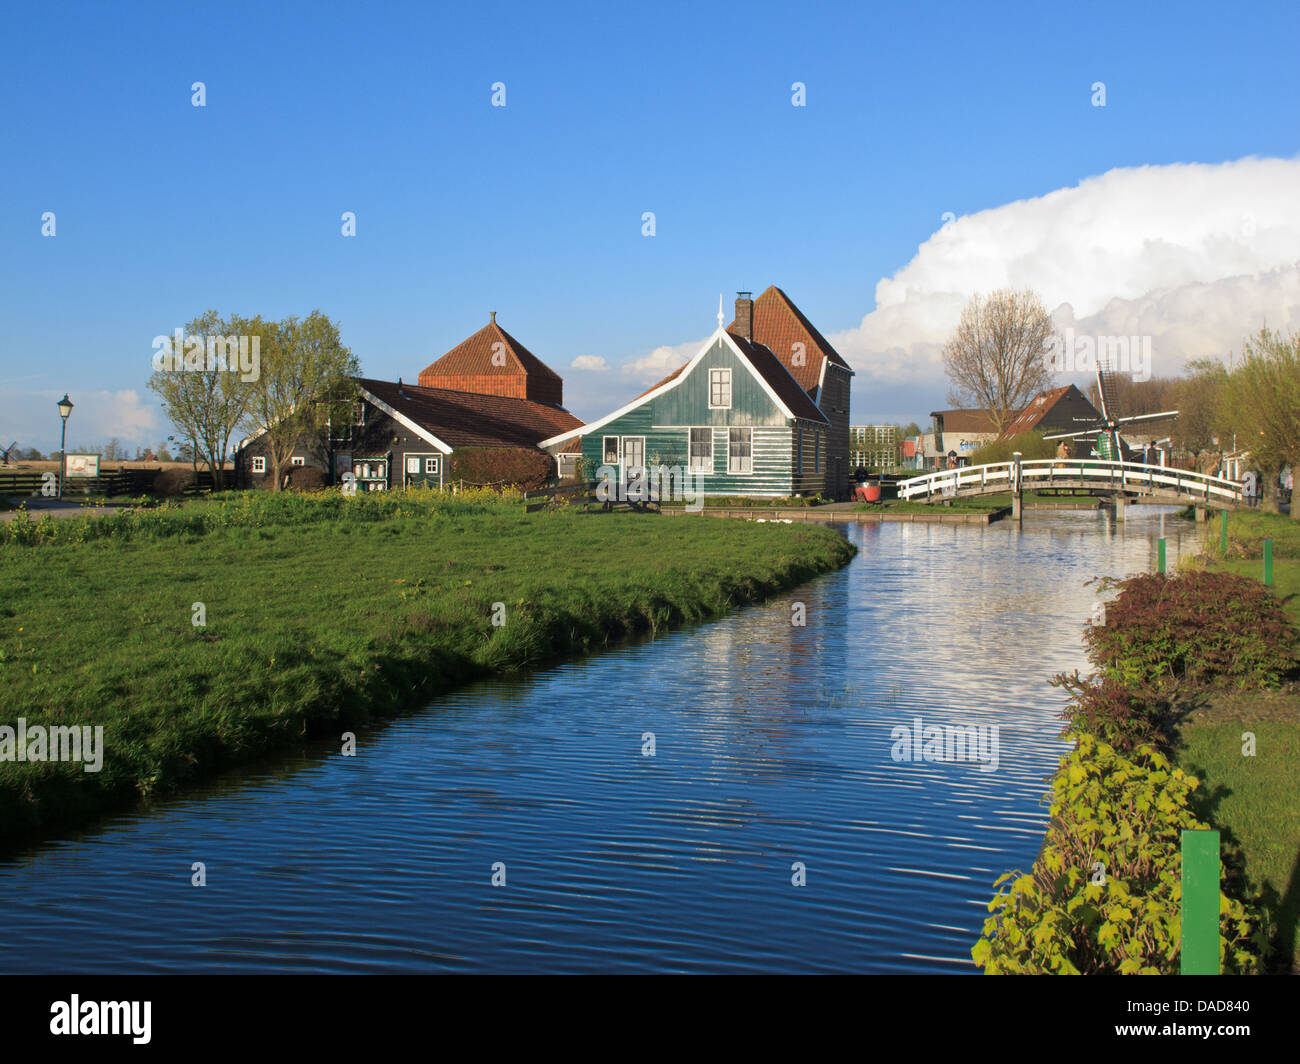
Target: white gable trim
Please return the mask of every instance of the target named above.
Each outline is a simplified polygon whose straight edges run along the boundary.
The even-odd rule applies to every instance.
[[[452,454],[453,448],[425,429],[415,421],[396,410],[363,387],[359,387],[359,391],[363,398],[445,455]]]
[[[542,441],[537,445],[543,450],[578,436],[593,432],[653,399],[677,387],[685,381],[720,337],[759,383],[769,397],[786,418],[796,418],[793,413],[745,355],[728,332],[720,326],[704,343],[697,353],[674,378],[600,419],[563,434]]]

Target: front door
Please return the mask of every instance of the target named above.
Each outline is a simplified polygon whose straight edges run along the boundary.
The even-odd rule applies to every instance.
[[[622,437],[622,481],[627,484],[630,475],[644,476],[645,462],[645,438],[641,436]]]

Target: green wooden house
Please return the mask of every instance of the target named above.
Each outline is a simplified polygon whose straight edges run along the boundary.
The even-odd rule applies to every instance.
[[[556,455],[580,436],[583,460],[593,479],[599,467],[611,467],[615,481],[628,484],[629,471],[675,467],[693,476],[695,488],[706,496],[746,495],[775,497],[826,492],[829,419],[767,346],[719,327],[690,361],[621,408],[593,422],[542,441],[539,446]]]

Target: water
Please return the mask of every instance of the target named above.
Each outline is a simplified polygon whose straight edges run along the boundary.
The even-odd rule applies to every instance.
[[[1170,565],[1194,548],[1191,525],[1142,507],[1121,527],[1103,514],[1029,512],[1021,532],[1009,521],[984,528],[909,524],[845,526],[861,553],[846,569],[716,623],[565,665],[518,682],[479,684],[359,737],[357,757],[341,757],[336,742],[270,768],[227,777],[196,796],[102,822],[92,830],[0,864],[0,972],[312,971],[317,972],[520,971],[745,971],[974,972],[969,957],[998,874],[1033,862],[1047,821],[1042,795],[1064,745],[1058,740],[1061,693],[1046,682],[1056,672],[1084,666],[1080,627],[1097,600],[1086,579],[1155,568],[1155,537],[1165,529]],[[891,760],[891,728],[922,721],[999,726],[999,768]],[[205,863],[207,886],[191,885],[193,862]],[[790,625],[794,602],[806,605],[806,627]],[[795,862],[803,862],[806,886],[792,885]],[[643,756],[644,733],[654,733],[655,755]],[[500,861],[506,885],[490,882]]]

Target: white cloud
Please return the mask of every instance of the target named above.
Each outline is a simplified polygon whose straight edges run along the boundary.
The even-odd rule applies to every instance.
[[[683,365],[698,353],[706,340],[700,340],[674,345],[666,345],[658,347],[646,355],[626,363],[621,368],[624,374],[633,376],[643,383],[648,384],[654,383]]]
[[[101,444],[114,437],[130,447],[155,444],[168,431],[155,397],[142,397],[134,388],[116,391],[102,390],[71,395],[74,405],[67,427],[67,444],[68,448]],[[5,392],[0,399],[0,419],[10,436],[26,448],[34,446],[43,451],[57,450],[60,438],[60,419],[56,404],[64,392],[45,391]]]
[[[609,368],[606,360],[603,356],[579,355],[570,364],[570,368],[595,372],[604,371]]]
[[[1001,287],[1034,288],[1061,326],[1099,335],[1151,335],[1156,375],[1179,373],[1189,359],[1240,350],[1243,339],[1264,324],[1287,331],[1300,327],[1300,160],[1250,158],[1221,164],[1177,164],[1113,170],[1032,200],[1019,201],[958,219],[928,238],[905,268],[877,283],[875,308],[857,327],[829,337],[859,373],[858,384],[930,384],[937,401],[946,388],[941,349],[971,294]]]

